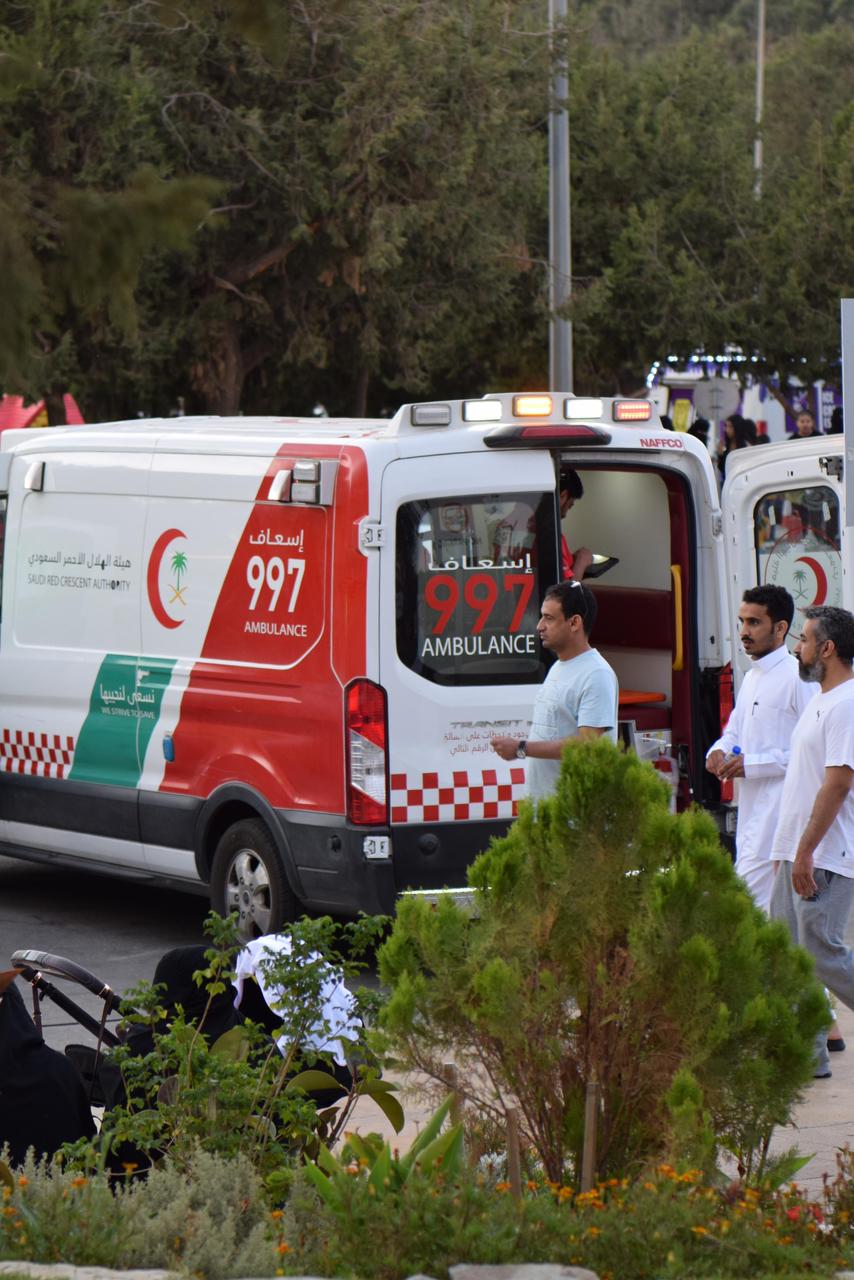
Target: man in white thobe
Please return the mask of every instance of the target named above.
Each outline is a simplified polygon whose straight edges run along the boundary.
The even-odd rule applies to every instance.
[[[721,737],[708,750],[705,767],[721,780],[740,778],[736,840],[736,870],[749,889],[757,905],[767,913],[774,883],[775,867],[770,855],[790,753],[791,736],[803,710],[815,695],[816,686],[800,680],[797,659],[786,649],[786,639],[794,614],[794,602],[785,588],[764,584],[745,591],[739,611],[740,642],[753,663],[741,685],[734,708]]]

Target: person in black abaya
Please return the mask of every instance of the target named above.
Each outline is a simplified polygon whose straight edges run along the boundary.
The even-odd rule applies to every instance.
[[[81,1078],[71,1061],[47,1045],[36,1028],[14,981],[15,972],[0,974],[0,1148],[7,1143],[12,1166],[23,1164],[28,1148],[33,1147],[37,1156],[51,1156],[65,1143],[95,1135],[95,1127]]]
[[[186,1022],[196,1024],[209,1046],[234,1026],[240,1025],[245,1019],[234,1009],[234,989],[228,983],[224,992],[211,996],[204,985],[200,986],[193,979],[194,973],[208,969],[204,946],[192,945],[173,949],[165,953],[157,964],[152,983],[161,989],[161,1000],[166,1012],[166,1021],[155,1029],[162,1034],[174,1019],[180,1006]],[[154,1027],[137,1025],[131,1028],[126,1035],[125,1042],[136,1056],[144,1056],[154,1050]]]

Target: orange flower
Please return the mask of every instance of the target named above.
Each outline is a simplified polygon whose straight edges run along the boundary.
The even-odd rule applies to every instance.
[[[284,1255],[290,1251],[290,1246],[284,1241],[280,1241],[277,1246],[277,1251],[280,1255]]]

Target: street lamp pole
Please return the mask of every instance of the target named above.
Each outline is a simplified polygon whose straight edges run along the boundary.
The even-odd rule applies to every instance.
[[[754,192],[757,197],[761,194],[763,161],[763,150],[762,129],[764,109],[765,47],[765,22],[766,0],[758,0],[757,22],[756,71],[755,102],[754,165]]]
[[[573,384],[572,322],[555,314],[571,298],[570,173],[568,91],[568,68],[565,54],[561,53],[554,61],[553,88],[554,104],[549,117],[550,266],[550,388],[561,391],[571,391]],[[552,38],[551,51],[555,53],[555,32],[557,27],[564,32],[567,15],[567,0],[549,0],[549,27]]]

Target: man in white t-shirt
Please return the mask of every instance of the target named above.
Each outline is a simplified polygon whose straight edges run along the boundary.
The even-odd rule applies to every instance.
[[[563,748],[571,739],[597,737],[605,734],[616,742],[618,721],[618,687],[615,672],[588,641],[597,611],[594,593],[575,578],[552,586],[546,591],[537,630],[542,645],[558,659],[549,670],[535,700],[531,731],[526,741],[499,735],[490,740],[493,748],[504,760],[527,759],[527,792],[534,800],[553,794],[559,778]]]
[[[771,918],[786,921],[794,940],[813,955],[817,977],[847,1006],[854,1011],[854,952],[843,939],[854,897],[854,672],[854,616],[846,610],[829,606],[808,608],[801,637],[795,650],[802,679],[819,683],[820,692],[805,709],[792,736],[790,758],[771,855],[779,864],[770,904]],[[816,1077],[825,1078],[831,1075],[824,1032],[817,1038]]]

